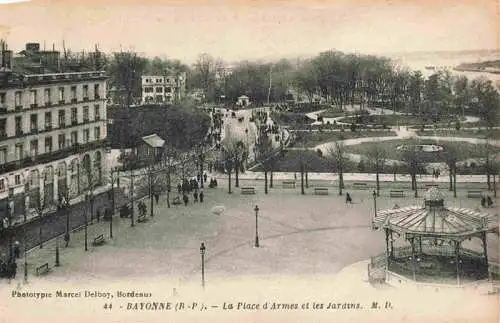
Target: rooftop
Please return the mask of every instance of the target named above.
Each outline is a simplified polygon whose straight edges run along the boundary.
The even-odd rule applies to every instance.
[[[146,144],[154,148],[160,148],[164,146],[165,142],[165,140],[164,140],[156,134],[152,134],[152,135],[145,136],[141,138]]]

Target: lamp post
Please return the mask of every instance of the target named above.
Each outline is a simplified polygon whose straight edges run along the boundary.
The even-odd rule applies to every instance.
[[[59,244],[59,237],[56,237],[56,253],[55,266],[58,267],[60,266]]]
[[[377,195],[375,189],[372,194],[374,203],[374,219],[376,218],[377,214],[377,204],[376,206]]]
[[[255,213],[255,247],[259,248],[259,244],[258,227],[258,216],[259,208],[257,204],[254,209]]]
[[[205,253],[206,248],[204,243],[202,241],[200,248],[201,260],[201,264],[202,282],[202,286],[204,290],[205,288],[205,275],[204,271]]]
[[[88,226],[87,205],[85,205],[84,213],[85,219],[84,227],[85,239],[85,251],[88,251]],[[86,202],[89,201],[90,193],[91,192],[87,192],[87,193],[85,196]]]
[[[26,228],[24,228],[23,246],[24,248],[24,282],[27,283],[28,281],[28,276],[27,259],[27,252],[26,235]]]

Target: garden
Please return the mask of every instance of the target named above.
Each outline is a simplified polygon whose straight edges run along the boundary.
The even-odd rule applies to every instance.
[[[348,123],[371,125],[379,125],[392,126],[403,125],[416,126],[420,127],[424,124],[435,124],[439,126],[446,126],[450,123],[454,123],[458,121],[458,118],[455,116],[451,116],[441,117],[437,120],[430,117],[424,117],[413,115],[393,115],[363,115],[353,116],[347,117],[342,119],[341,122]]]
[[[292,147],[313,147],[324,143],[341,140],[357,138],[376,137],[383,137],[396,136],[396,132],[388,130],[386,131],[375,130],[373,131],[364,130],[362,131],[332,131],[320,132],[322,131],[314,132],[295,132],[295,138],[292,144]]]

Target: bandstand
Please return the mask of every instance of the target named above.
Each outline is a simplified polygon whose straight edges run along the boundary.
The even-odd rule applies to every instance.
[[[422,206],[414,206],[378,211],[372,221],[372,229],[384,230],[386,246],[385,254],[372,258],[368,268],[370,281],[384,281],[388,283],[402,284],[407,283],[442,284],[460,286],[489,278],[487,239],[488,232],[498,232],[498,216],[463,208],[454,208],[445,206],[443,194],[435,187],[431,187],[424,195],[424,202]]]

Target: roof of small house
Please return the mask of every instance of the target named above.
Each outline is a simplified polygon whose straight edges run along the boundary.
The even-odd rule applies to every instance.
[[[152,134],[152,135],[145,136],[141,138],[146,144],[154,148],[160,148],[164,146],[165,142],[165,140],[164,140],[156,134]]]

